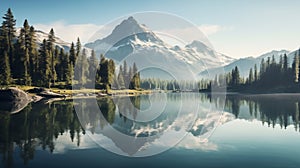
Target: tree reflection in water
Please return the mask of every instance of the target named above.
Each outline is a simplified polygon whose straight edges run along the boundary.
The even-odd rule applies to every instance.
[[[131,106],[129,106],[123,97],[111,98],[102,98],[97,100],[101,113],[97,113],[90,108],[90,100],[81,100],[79,105],[83,113],[76,113],[73,106],[73,101],[58,101],[47,104],[41,102],[30,104],[20,112],[12,115],[8,113],[0,113],[0,151],[5,167],[13,167],[16,148],[19,152],[19,156],[23,159],[25,165],[34,157],[36,149],[39,148],[53,152],[55,148],[55,143],[59,136],[69,132],[71,142],[76,142],[78,147],[82,136],[86,133],[84,128],[88,125],[91,132],[96,133],[98,129],[104,129],[108,124],[122,132],[134,136],[131,131],[135,122],[127,117],[131,116],[134,120],[139,114],[139,109],[146,109],[151,105],[147,96],[139,96],[137,97],[130,97]],[[236,118],[241,118],[249,120],[257,119],[268,125],[274,127],[277,123],[282,128],[286,128],[290,125],[294,125],[296,131],[298,131],[300,126],[299,105],[300,101],[297,95],[282,95],[278,96],[266,95],[228,95],[225,104],[225,110],[235,115]],[[209,102],[215,106],[222,104],[216,97],[212,98],[208,95],[204,94],[200,94],[199,101],[204,102]],[[173,102],[180,101],[180,97],[170,94],[168,99]],[[164,120],[167,116],[161,115],[159,120]],[[83,122],[79,122],[79,118],[84,118]],[[171,118],[169,122],[174,121]],[[155,128],[155,122],[152,127]],[[174,110],[171,108],[168,110]]]

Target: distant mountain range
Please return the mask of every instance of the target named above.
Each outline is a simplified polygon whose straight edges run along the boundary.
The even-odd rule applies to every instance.
[[[232,62],[227,65],[215,68],[212,68],[207,71],[203,71],[198,74],[200,78],[210,78],[208,79],[214,78],[215,75],[220,73],[221,72],[229,73],[230,72],[237,66],[239,68],[240,74],[241,76],[246,77],[250,74],[249,73],[250,68],[254,68],[255,64],[256,64],[259,71],[260,64],[262,59],[264,58],[265,62],[270,56],[271,60],[273,56],[278,63],[281,55],[287,54],[288,58],[288,62],[291,67],[293,60],[296,51],[281,50],[279,51],[273,50],[273,51],[263,54],[262,55],[257,57],[253,57],[241,58]]]

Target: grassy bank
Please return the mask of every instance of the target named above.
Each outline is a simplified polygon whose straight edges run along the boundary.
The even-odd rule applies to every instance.
[[[82,89],[74,90],[68,89],[50,88],[50,92],[51,91],[55,93],[62,94],[64,95],[71,96],[75,94],[97,94],[101,93],[105,94],[106,92],[105,90],[95,89]],[[149,90],[139,90],[126,89],[122,90],[110,90],[108,91],[108,95],[136,95],[145,94],[149,94],[152,92]],[[34,86],[28,86],[18,85],[12,87],[16,87],[26,92],[30,90],[30,89],[37,88]]]

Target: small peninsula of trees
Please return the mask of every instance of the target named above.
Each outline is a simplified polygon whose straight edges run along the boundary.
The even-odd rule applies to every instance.
[[[299,92],[300,90],[300,72],[299,74],[300,68],[300,48],[295,54],[293,62],[291,66],[288,63],[288,58],[286,54],[280,56],[279,60],[277,63],[274,56],[270,57],[266,59],[262,59],[260,65],[260,70],[258,71],[257,65],[250,69],[248,78],[241,77],[239,71],[238,67],[236,67],[229,73],[225,74],[221,74],[215,77],[215,79],[210,81],[206,83],[206,87],[203,88],[202,91],[210,91],[212,87],[218,88],[219,87],[227,87],[228,91],[247,92]]]
[[[110,88],[123,89],[129,88],[132,89],[136,89],[140,88],[140,76],[138,72],[137,65],[134,63],[131,68],[124,61],[124,65],[120,67],[119,74],[116,76],[114,61],[106,58],[102,54],[99,61],[94,51],[89,51],[82,46],[79,37],[76,42],[71,44],[68,50],[56,45],[56,37],[53,29],[50,30],[47,38],[43,40],[40,44],[37,41],[36,36],[37,30],[25,20],[22,28],[16,30],[16,21],[10,8],[6,13],[3,17],[3,21],[0,28],[0,85],[4,86],[13,85],[19,85],[49,87],[70,88],[72,83],[82,87],[88,87],[92,88],[95,86],[100,89],[112,89]]]

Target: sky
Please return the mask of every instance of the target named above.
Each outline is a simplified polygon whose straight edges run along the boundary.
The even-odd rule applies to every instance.
[[[97,31],[104,25],[117,18],[137,12],[150,11],[156,11],[165,12],[179,16],[187,20],[199,28],[205,34],[215,50],[232,57],[237,58],[252,56],[258,56],[269,51],[285,49],[290,50],[294,50],[300,47],[300,26],[299,17],[300,1],[294,0],[225,0],[192,0],[186,1],[180,0],[155,0],[149,1],[133,0],[129,1],[125,0],[120,1],[114,0],[105,1],[97,0],[90,0],[86,1],[82,0],[52,0],[48,1],[20,0],[0,0],[0,15],[3,16],[6,12],[8,8],[11,8],[19,26],[23,25],[24,19],[28,19],[29,23],[36,28],[48,32],[52,26],[55,31],[56,35],[69,42],[76,40],[78,35],[85,43],[90,38],[86,35]]]

